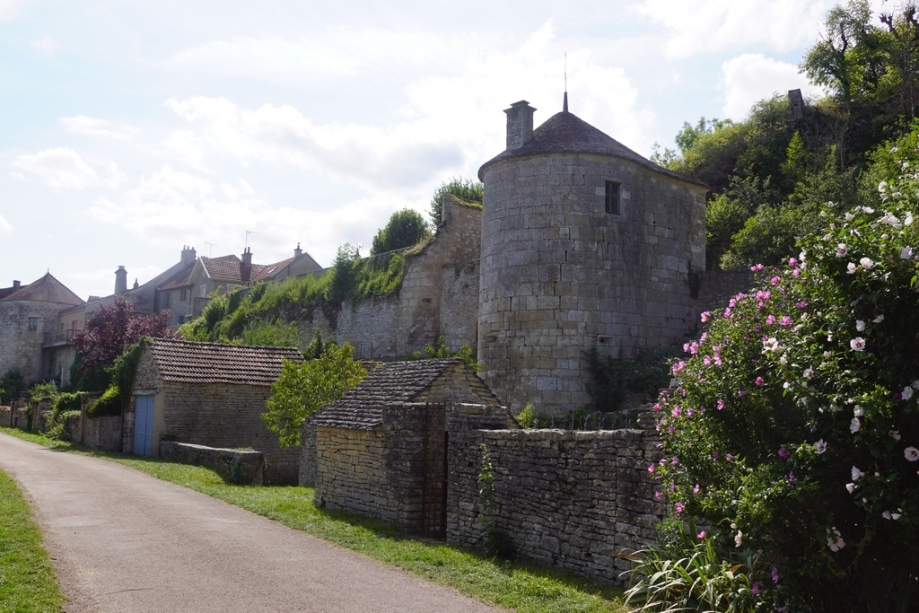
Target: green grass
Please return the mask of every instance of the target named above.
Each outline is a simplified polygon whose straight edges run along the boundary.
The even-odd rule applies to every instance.
[[[319,509],[313,506],[313,488],[268,486],[239,486],[226,484],[213,470],[124,454],[86,451],[67,443],[1,427],[4,432],[36,443],[66,451],[106,458],[147,473],[164,480],[196,490],[380,561],[403,569],[437,583],[450,586],[476,599],[523,613],[623,613],[627,610],[621,605],[621,593],[557,571],[492,559],[439,542],[414,538],[402,534],[389,524],[350,514]]]
[[[42,535],[32,520],[30,508],[12,479],[0,470],[0,542],[0,612],[32,613],[63,611],[65,600],[56,579],[55,572],[48,555],[41,545]]]

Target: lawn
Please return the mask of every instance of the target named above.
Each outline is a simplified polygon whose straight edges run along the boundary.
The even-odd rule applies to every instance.
[[[403,569],[434,582],[450,586],[474,598],[522,613],[625,613],[620,592],[556,571],[489,558],[436,541],[422,540],[404,535],[388,524],[351,514],[322,510],[313,506],[313,488],[270,486],[242,486],[226,484],[216,473],[208,469],[117,453],[91,452],[64,442],[1,427],[2,432],[60,450],[106,458],[147,473],[164,480],[196,490],[380,561]]]
[[[59,588],[54,569],[47,553],[41,545],[42,538],[39,530],[32,520],[31,510],[13,480],[5,473],[0,470],[0,559],[0,612],[33,613],[56,613],[62,610],[65,600]]]

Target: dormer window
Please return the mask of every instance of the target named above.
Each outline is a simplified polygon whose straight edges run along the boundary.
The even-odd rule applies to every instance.
[[[620,190],[621,184],[613,181],[606,181],[605,194],[605,210],[607,214],[620,215]]]

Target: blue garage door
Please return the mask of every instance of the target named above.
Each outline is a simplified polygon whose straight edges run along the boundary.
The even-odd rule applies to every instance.
[[[147,456],[151,455],[151,447],[154,411],[154,395],[143,395],[141,396],[136,396],[134,433],[133,446],[133,453],[137,455],[143,455]]]

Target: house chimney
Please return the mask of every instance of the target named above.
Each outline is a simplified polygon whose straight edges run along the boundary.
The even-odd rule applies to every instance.
[[[180,263],[188,265],[193,264],[196,260],[196,251],[194,247],[187,246],[183,246],[181,254]]]
[[[18,280],[14,280],[13,283],[13,287],[14,291],[18,290],[21,286],[21,282]]]
[[[123,295],[127,290],[127,272],[124,266],[119,266],[115,273],[116,277],[115,288],[115,295]]]
[[[246,247],[242,256],[242,261],[240,267],[241,280],[245,283],[249,282],[251,276],[252,264],[252,256],[250,248]]]
[[[133,289],[135,289],[139,288],[139,283],[137,278],[136,277],[135,282],[133,286]]]
[[[294,254],[295,258],[299,258],[302,254],[303,253],[301,247],[300,249],[300,244],[298,241],[296,249],[295,247]]]
[[[536,109],[530,106],[527,101],[523,100],[512,104],[510,108],[504,111],[507,115],[507,125],[506,146],[507,150],[518,149],[531,139],[533,134],[533,114]]]

